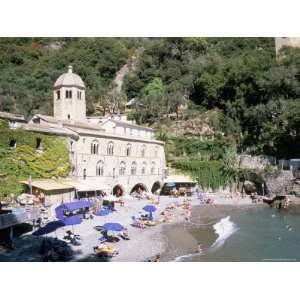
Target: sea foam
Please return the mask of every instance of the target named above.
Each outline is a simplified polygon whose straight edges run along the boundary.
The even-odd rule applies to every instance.
[[[213,243],[211,247],[202,253],[193,253],[185,255],[180,256],[175,259],[175,261],[181,261],[186,258],[196,257],[199,256],[204,255],[209,252],[213,252],[222,247],[228,238],[238,230],[238,229],[237,225],[230,220],[230,216],[229,216],[222,218],[220,221],[213,225],[213,227],[217,236],[217,240]]]

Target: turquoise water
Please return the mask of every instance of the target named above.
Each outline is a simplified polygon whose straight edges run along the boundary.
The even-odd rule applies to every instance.
[[[300,215],[289,214],[267,207],[252,209],[242,211],[238,210],[230,212],[227,216],[230,216],[229,221],[224,222],[224,226],[219,224],[220,230],[219,239],[216,245],[208,247],[202,255],[194,255],[180,258],[181,261],[300,261]],[[194,236],[201,242],[199,236]]]

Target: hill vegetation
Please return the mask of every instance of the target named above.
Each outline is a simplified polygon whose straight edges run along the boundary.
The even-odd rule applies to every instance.
[[[22,180],[28,180],[30,176],[33,178],[51,178],[66,177],[69,173],[70,169],[69,154],[65,140],[63,138],[28,132],[21,129],[14,130],[10,130],[7,123],[0,120],[0,199],[5,197],[12,193],[17,194],[21,193],[23,188],[20,182]],[[43,151],[37,151],[37,142],[43,147]]]
[[[136,99],[137,106],[129,114],[130,118],[134,119],[139,123],[151,125],[158,129],[160,138],[167,140],[168,156],[173,165],[184,170],[189,169],[199,178],[211,178],[216,186],[226,180],[231,181],[232,164],[228,164],[228,151],[272,155],[278,158],[292,158],[299,157],[300,140],[300,49],[284,48],[278,60],[275,56],[274,38],[0,38],[0,110],[21,113],[29,116],[37,112],[52,115],[52,86],[57,77],[72,64],[76,73],[80,74],[87,87],[88,114],[99,113],[96,108],[108,102],[116,102],[114,108],[116,112],[124,110],[124,103],[132,98]],[[136,67],[125,78],[119,98],[112,94],[113,82],[117,72],[137,50],[141,50]],[[181,130],[177,136],[170,133],[176,121],[183,129],[185,120],[190,122],[187,127],[206,123],[215,134],[215,141],[200,141],[199,136],[194,134],[197,130]],[[206,175],[216,169],[215,175]],[[230,173],[224,177],[225,171]],[[199,170],[204,170],[202,176]]]

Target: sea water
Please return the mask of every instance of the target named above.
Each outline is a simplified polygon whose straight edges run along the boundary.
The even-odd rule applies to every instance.
[[[177,261],[300,261],[300,215],[292,214],[266,207],[260,207],[262,208],[243,210],[237,209],[232,211],[227,215],[215,221],[212,227],[215,233],[216,237],[215,241],[201,253],[188,253],[174,259]],[[202,242],[201,235],[197,235],[197,228],[193,228],[194,236],[200,244]],[[199,230],[202,226],[198,226]]]

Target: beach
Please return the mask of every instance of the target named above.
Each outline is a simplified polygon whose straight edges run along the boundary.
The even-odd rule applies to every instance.
[[[197,227],[197,234],[202,236],[202,243],[204,247],[208,247],[215,241],[217,237],[212,226],[221,218],[233,211],[238,207],[252,207],[257,205],[251,204],[251,200],[248,196],[242,199],[226,198],[227,204],[224,205],[225,197],[213,194],[214,204],[204,204],[200,205],[199,200],[195,197],[189,197],[192,209],[191,210],[192,214],[190,220],[186,222],[186,217],[185,210],[180,207],[171,209],[172,219],[167,223],[159,223],[155,226],[147,227],[144,229],[136,228],[131,226],[131,217],[140,215],[143,211],[145,205],[150,204],[148,200],[140,200],[136,199],[126,202],[124,207],[117,205],[115,212],[105,216],[95,216],[90,220],[83,220],[82,224],[59,228],[54,232],[47,234],[48,238],[57,238],[62,240],[68,229],[74,230],[75,234],[80,235],[80,246],[69,245],[74,254],[73,261],[96,261],[100,260],[93,254],[93,247],[99,244],[98,238],[102,235],[93,227],[109,222],[117,222],[128,228],[130,240],[126,240],[120,239],[119,243],[114,243],[113,247],[120,253],[110,261],[119,262],[146,261],[157,254],[161,255],[160,261],[172,261],[177,257],[196,250],[198,241],[192,233]],[[38,255],[39,246],[43,237],[34,237],[31,231],[15,239],[16,250],[0,255],[0,260],[15,261],[38,261],[42,258]],[[161,212],[165,211],[166,207],[176,204],[181,204],[188,197],[181,197],[177,198],[166,196],[159,196],[160,202],[156,207],[157,209],[154,215],[155,220],[162,220]]]

